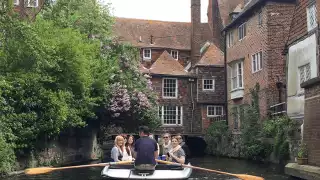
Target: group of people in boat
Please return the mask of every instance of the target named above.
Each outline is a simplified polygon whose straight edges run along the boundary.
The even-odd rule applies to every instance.
[[[147,126],[140,126],[139,129],[139,134],[140,138],[135,141],[134,136],[130,135],[118,135],[115,139],[114,146],[111,151],[111,158],[114,162],[123,161],[134,161],[135,168],[144,170],[147,169],[154,169],[155,165],[157,164],[155,159],[165,160],[181,164],[185,164],[188,163],[187,159],[189,158],[190,152],[188,147],[183,140],[180,134],[170,137],[172,136],[168,133],[163,134],[160,140],[156,141]]]

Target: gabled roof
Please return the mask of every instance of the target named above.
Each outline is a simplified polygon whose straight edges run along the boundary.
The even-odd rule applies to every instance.
[[[223,66],[224,64],[224,55],[223,53],[215,44],[211,43],[203,54],[201,58],[195,65],[196,66],[212,66],[210,65]]]
[[[160,56],[153,64],[149,70],[151,74],[171,75],[178,76],[185,76],[189,74],[185,71],[183,66],[176,60],[166,51],[164,51]]]
[[[124,41],[129,42],[134,46],[139,47],[152,47],[169,48],[183,50],[191,50],[191,22],[173,22],[153,20],[136,19],[128,18],[116,18],[113,28],[115,35],[119,37],[120,41]],[[212,34],[208,23],[201,23],[201,30],[202,38],[201,42],[204,43],[208,38],[212,38]],[[153,36],[152,41],[153,42],[151,45],[151,35]]]
[[[242,10],[242,4],[238,4],[234,10],[233,9],[232,13],[240,13]]]

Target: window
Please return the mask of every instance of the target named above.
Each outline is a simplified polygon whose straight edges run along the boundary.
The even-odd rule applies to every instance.
[[[38,7],[38,0],[25,0],[25,6],[28,7]]]
[[[214,79],[203,79],[203,90],[214,90]]]
[[[166,98],[177,98],[177,94],[178,86],[177,79],[173,78],[164,78],[163,81],[163,97]]]
[[[174,50],[171,50],[171,55],[174,59],[178,60],[178,51]]]
[[[143,49],[143,59],[151,59],[151,49]]]
[[[231,73],[231,84],[232,90],[239,89],[239,88],[243,88],[243,62],[238,62],[234,64],[233,64],[231,68],[232,68]]]
[[[299,74],[300,80],[300,84],[310,79],[311,77],[310,67],[310,63],[307,64],[299,67]]]
[[[15,0],[13,1],[14,5],[19,5],[19,1],[21,0]]]
[[[181,106],[160,106],[159,109],[159,116],[163,125],[182,125],[183,109],[183,107]]]
[[[231,31],[227,33],[227,47],[231,47],[233,44],[233,31]]]
[[[238,27],[238,32],[239,40],[242,40],[246,35],[246,23],[244,23]]]
[[[308,31],[309,31],[317,27],[317,12],[316,5],[314,4],[310,6],[307,9],[307,25]]]
[[[211,117],[224,115],[223,114],[223,106],[216,106],[208,105],[207,108],[207,117]]]
[[[253,55],[252,56],[252,72],[254,73],[259,71],[262,70],[262,52],[259,52]]]
[[[258,25],[262,25],[262,12],[259,12],[258,15]]]

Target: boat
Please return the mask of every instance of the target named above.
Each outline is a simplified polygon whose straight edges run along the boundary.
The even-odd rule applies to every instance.
[[[192,172],[192,168],[187,168],[180,165],[176,165],[158,164],[156,165],[155,170],[143,170],[145,171],[137,170],[135,169],[133,164],[117,165],[112,165],[112,164],[108,166],[105,166],[101,173],[101,177],[108,179],[133,179],[140,180],[138,179],[151,180],[158,180],[171,179],[178,180],[187,179],[191,176]]]

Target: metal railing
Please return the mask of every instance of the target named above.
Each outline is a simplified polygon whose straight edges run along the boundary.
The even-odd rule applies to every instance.
[[[226,115],[218,115],[220,116],[210,117],[209,118],[209,119],[211,122],[224,121],[226,120]]]
[[[286,114],[286,102],[281,102],[283,103],[280,103],[270,106],[269,111],[270,111],[270,115],[273,116],[283,115]]]

